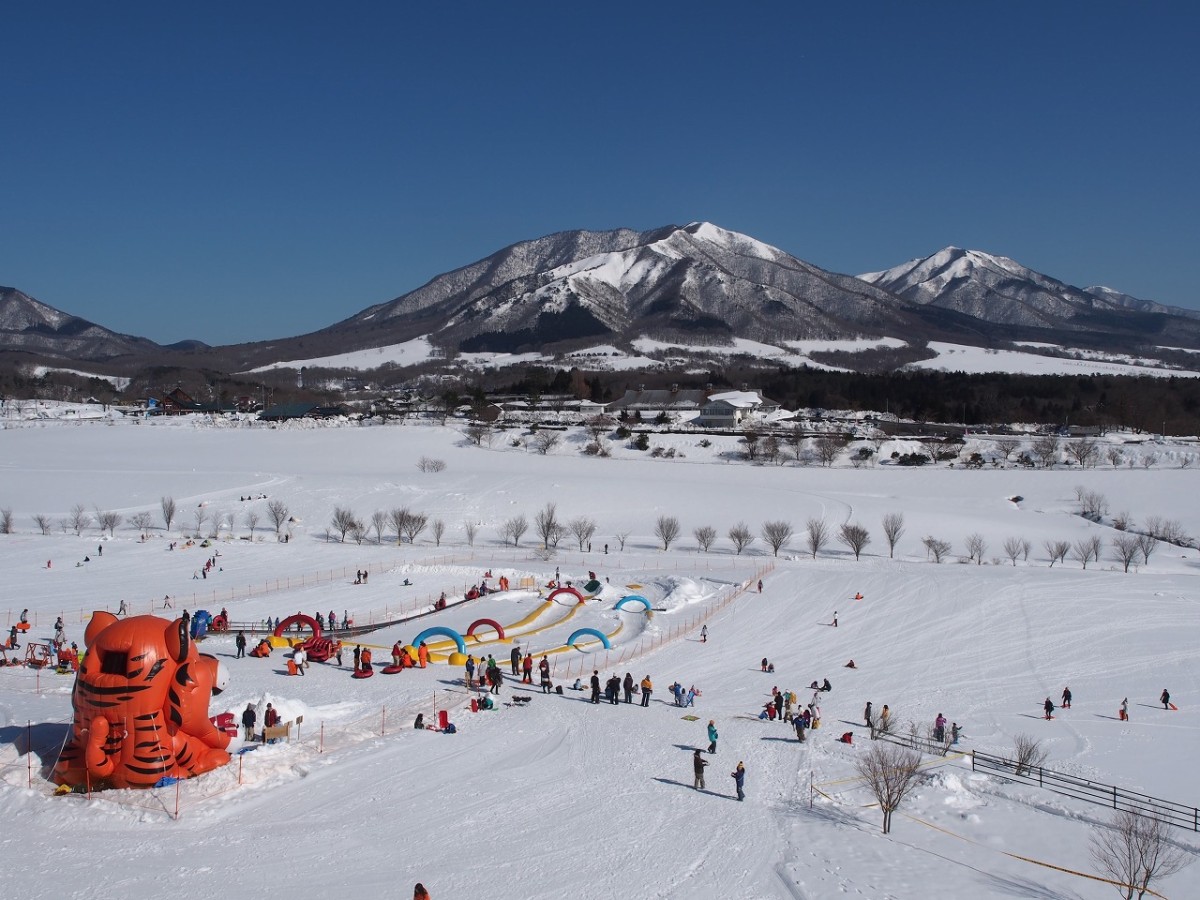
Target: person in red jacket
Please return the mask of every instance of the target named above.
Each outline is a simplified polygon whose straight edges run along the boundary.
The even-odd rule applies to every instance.
[[[523,683],[532,684],[532,678],[533,662],[531,653],[527,652],[524,657],[522,666],[523,672]]]

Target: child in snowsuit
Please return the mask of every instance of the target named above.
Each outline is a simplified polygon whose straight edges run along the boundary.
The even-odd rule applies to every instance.
[[[715,754],[717,748],[718,732],[715,726],[715,720],[710,720],[707,727],[707,732],[710,743],[708,749],[708,754]]]

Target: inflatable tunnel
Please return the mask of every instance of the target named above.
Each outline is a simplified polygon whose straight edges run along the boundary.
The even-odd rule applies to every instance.
[[[313,631],[313,637],[320,637],[322,632],[321,627],[314,618],[303,614],[295,614],[283,620],[273,631],[273,636],[282,638],[290,627],[298,623],[308,626]]]
[[[623,597],[616,603],[614,609],[621,610],[627,603],[641,603],[645,611],[650,611],[652,607],[649,601],[643,596],[635,594],[631,594]]]
[[[472,623],[466,630],[467,637],[475,637],[476,641],[480,641],[475,635],[476,629],[482,626],[487,626],[492,628],[497,632],[499,640],[505,640],[505,632],[503,627],[496,620],[485,618],[481,618]]]
[[[611,649],[611,644],[607,636],[599,630],[589,627],[585,627],[577,630],[571,634],[567,640],[566,645],[574,647],[577,639],[583,636],[590,636],[596,638],[601,642],[605,649]]]
[[[414,638],[410,645],[417,649],[421,643],[434,635],[446,637],[454,641],[459,652],[465,655],[467,651],[465,642],[462,636],[456,631],[450,628],[442,626],[433,626],[422,631]]]

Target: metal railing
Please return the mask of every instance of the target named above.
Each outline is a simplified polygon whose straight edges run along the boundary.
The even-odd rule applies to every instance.
[[[972,751],[972,770],[997,774],[1014,781],[1037,786],[1045,790],[1085,802],[1118,810],[1126,810],[1177,827],[1200,832],[1200,808],[1150,796],[1123,788],[1049,770],[1039,766],[1019,766],[1015,761],[977,751]]]

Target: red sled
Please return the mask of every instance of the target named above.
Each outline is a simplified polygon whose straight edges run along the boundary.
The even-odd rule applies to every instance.
[[[1119,720],[1124,721],[1128,721],[1128,717],[1124,710],[1118,710],[1118,716]]]
[[[1169,703],[1168,705],[1171,711],[1178,711],[1178,707],[1173,703]]]

